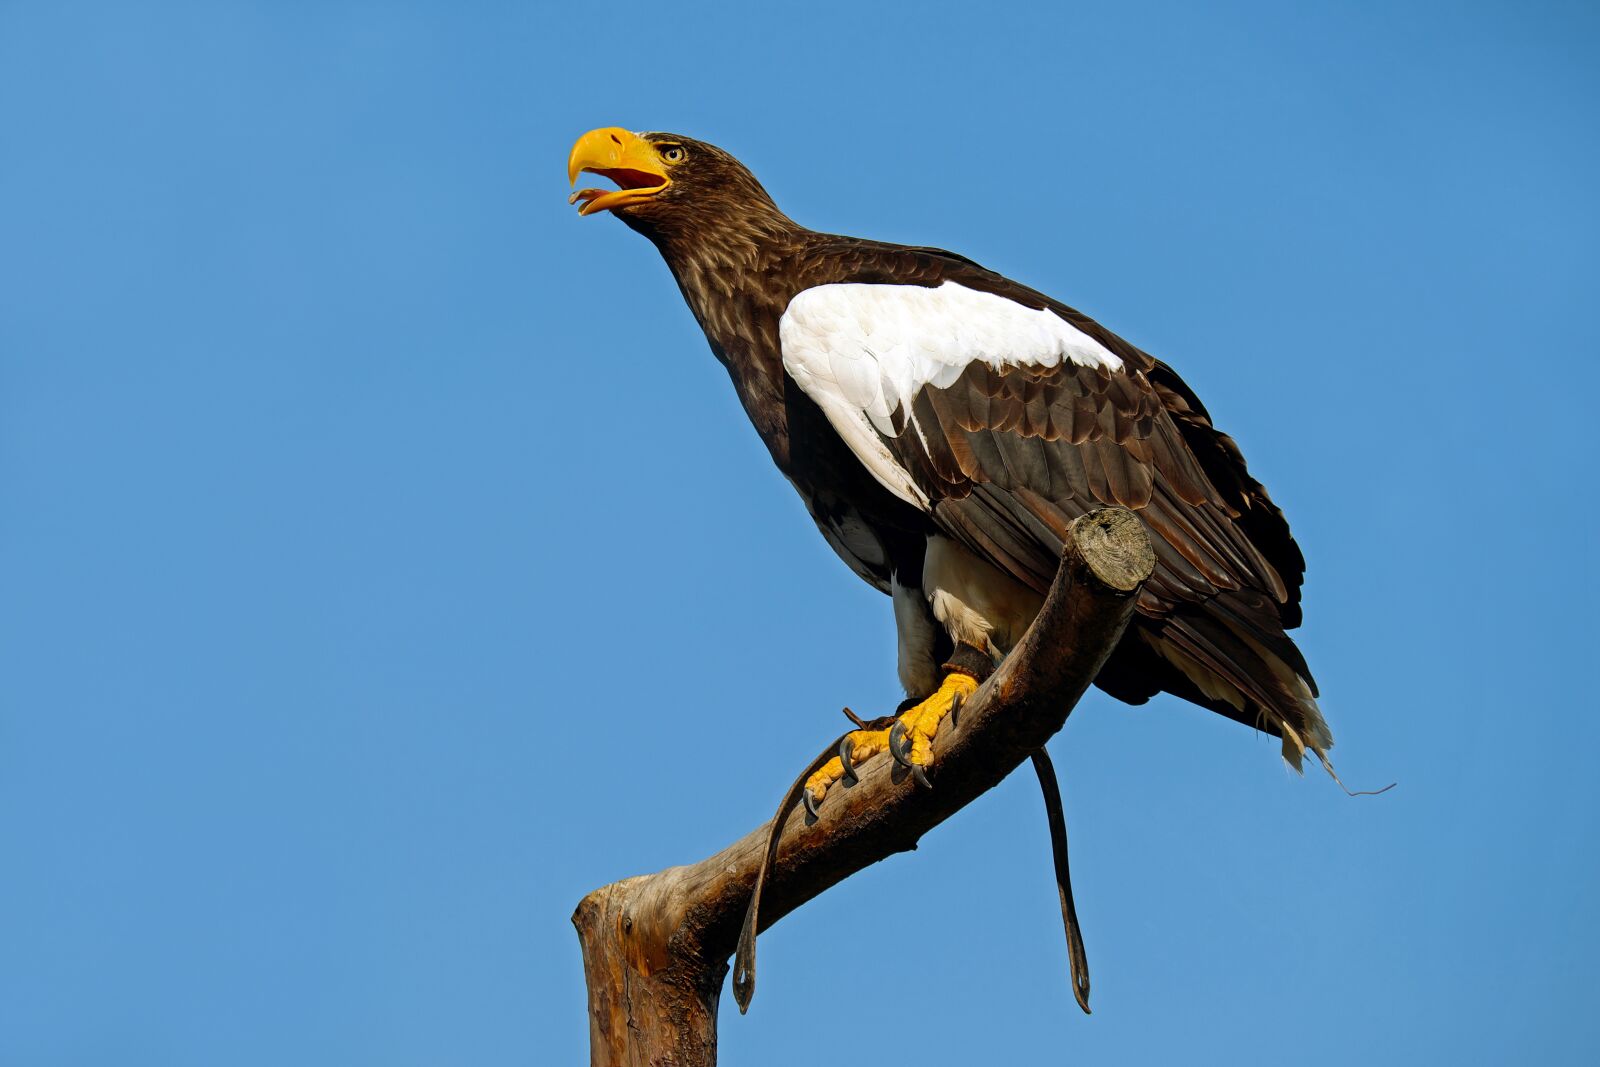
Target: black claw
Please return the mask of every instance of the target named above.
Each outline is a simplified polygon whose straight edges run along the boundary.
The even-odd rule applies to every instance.
[[[931,789],[932,785],[926,774],[924,769],[921,765],[911,764],[910,767],[912,776],[921,787]]]
[[[805,788],[802,795],[803,804],[806,810],[813,819],[819,818],[817,801],[814,799],[811,789]]]
[[[888,739],[889,748],[894,759],[899,763],[909,768],[914,766],[910,758],[909,747],[907,741],[907,729],[903,721],[897,720],[890,729]]]
[[[842,763],[844,781],[853,786],[859,779],[852,762],[853,748],[853,740],[847,735],[841,739],[838,751],[838,757]]]
[[[950,722],[953,727],[959,727],[959,712],[964,702],[963,694],[957,693],[952,700],[949,715]]]

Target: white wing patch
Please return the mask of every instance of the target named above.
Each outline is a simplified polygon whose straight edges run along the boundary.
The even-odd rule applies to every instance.
[[[983,361],[998,371],[1009,366],[1053,367],[1065,362],[1120,372],[1122,359],[1048,309],[1031,309],[1006,298],[947,281],[935,288],[915,285],[842,283],[815,286],[796,295],[780,319],[780,342],[785,370],[828,417],[831,424],[882,485],[910,504],[927,509],[928,499],[878,436],[896,436],[891,417],[926,387],[949,388],[972,362]]]

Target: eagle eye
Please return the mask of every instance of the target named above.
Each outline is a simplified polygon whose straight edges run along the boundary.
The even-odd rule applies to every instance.
[[[687,154],[684,148],[678,145],[673,145],[663,148],[660,154],[662,159],[666,162],[673,164],[680,163],[685,159]]]

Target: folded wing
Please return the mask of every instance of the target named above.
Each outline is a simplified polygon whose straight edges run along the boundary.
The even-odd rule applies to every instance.
[[[1137,511],[1151,532],[1159,567],[1140,598],[1138,622],[1098,682],[1104,689],[1135,703],[1164,689],[1282,737],[1286,756],[1296,763],[1307,746],[1320,756],[1331,743],[1305,662],[1284,630],[1297,624],[1303,562],[1280,513],[1248,471],[1232,440],[1214,430],[1201,403],[1170,369],[1074,311],[980,268],[955,265],[968,276],[930,284],[838,283],[808,288],[793,299],[779,324],[784,368],[878,481],[902,499],[926,511],[942,531],[1000,569],[1042,592],[1050,585],[1070,520],[1100,505],[1119,504]]]

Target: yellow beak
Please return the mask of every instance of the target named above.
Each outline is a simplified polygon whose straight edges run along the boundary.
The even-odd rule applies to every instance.
[[[569,181],[575,186],[580,174],[586,171],[598,174],[615,182],[621,187],[617,190],[585,189],[574,192],[568,202],[578,204],[582,216],[642,202],[659,194],[671,184],[664,164],[652,144],[630,132],[616,127],[594,129],[578,139],[570,154],[568,163]]]

